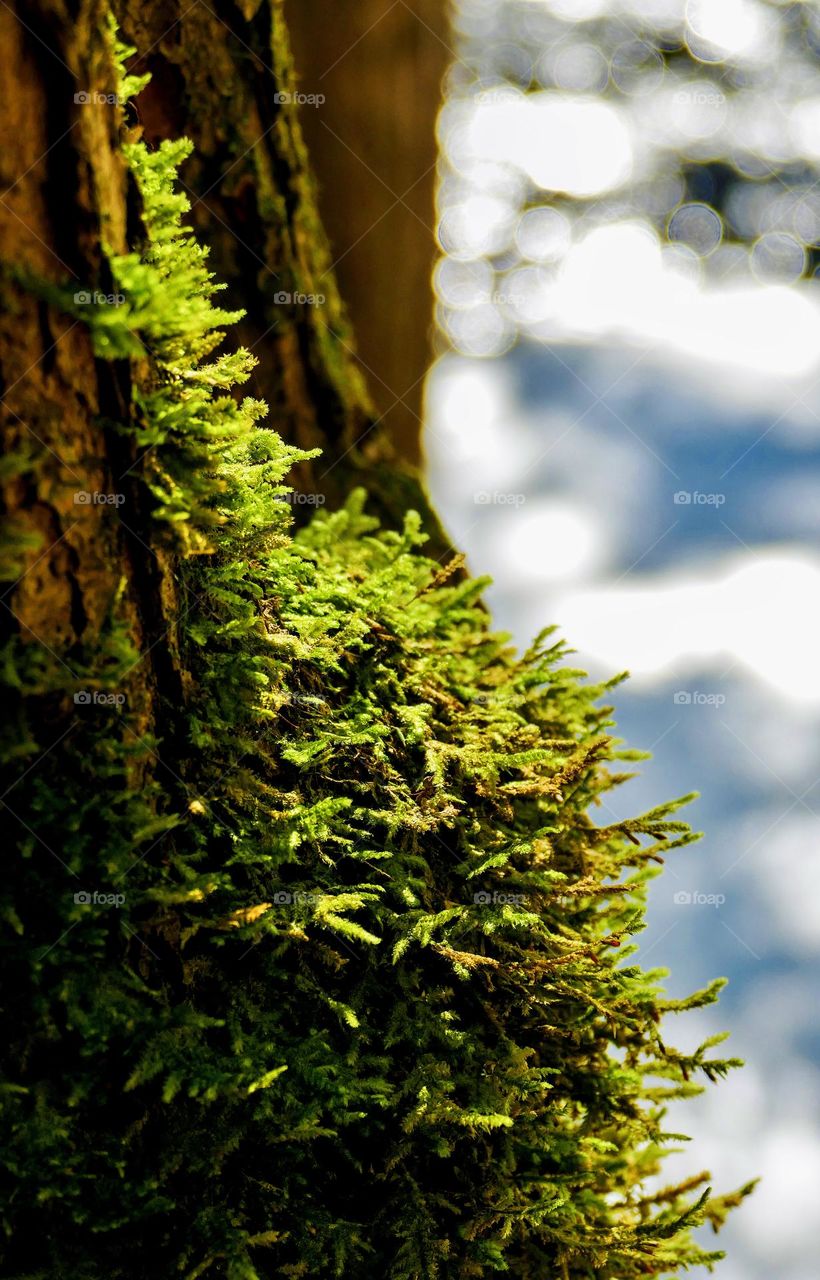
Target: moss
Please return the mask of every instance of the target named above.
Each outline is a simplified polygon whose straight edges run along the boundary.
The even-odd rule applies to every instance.
[[[3,1147],[8,1180],[4,1275],[129,1280],[144,1276],[471,1278],[502,1270],[522,1279],[634,1280],[716,1260],[691,1240],[689,1228],[708,1218],[716,1226],[742,1194],[712,1199],[702,1175],[656,1194],[646,1188],[671,1140],[663,1131],[664,1104],[733,1066],[704,1046],[692,1055],[675,1051],[660,1030],[663,1014],[713,1002],[721,983],[677,1003],[633,960],[648,880],[659,860],[693,839],[674,802],[617,825],[594,820],[630,754],[612,736],[608,691],[565,665],[565,647],[547,632],[522,656],[491,628],[478,582],[426,558],[419,517],[410,511],[401,530],[383,529],[368,512],[363,491],[292,536],[285,476],[304,455],[258,424],[265,406],[232,393],[253,365],[247,353],[213,357],[230,315],[217,309],[205,253],[182,224],[187,202],[173,188],[186,143],[124,148],[144,201],[145,243],[109,261],[125,303],[102,314],[84,308],[100,361],[130,360],[134,398],[119,428],[140,445],[138,476],[146,497],[145,541],[173,550],[180,614],[174,621],[186,676],[182,705],[166,706],[165,736],[144,737],[127,703],[80,703],[66,741],[20,777],[19,762],[45,751],[47,730],[80,689],[116,698],[136,660],[113,604],[104,634],[65,666],[32,646],[10,646],[4,668],[17,713],[6,756],[22,836],[14,879],[3,884],[3,913],[11,932]]]

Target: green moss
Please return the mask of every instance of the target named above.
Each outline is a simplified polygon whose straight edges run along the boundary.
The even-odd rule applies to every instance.
[[[38,734],[78,687],[31,646],[13,649],[18,737],[7,749],[22,837],[15,877],[2,887],[11,935],[3,1149],[14,1192],[6,1202],[5,1276],[103,1280],[164,1276],[410,1278],[480,1277],[497,1270],[527,1280],[637,1280],[715,1261],[688,1234],[704,1218],[717,1225],[741,1195],[711,1199],[702,1176],[658,1194],[646,1189],[671,1141],[662,1131],[665,1104],[734,1065],[709,1052],[678,1053],[660,1032],[662,1015],[713,1002],[721,983],[677,1003],[633,960],[651,866],[692,838],[674,802],[617,825],[595,822],[603,796],[625,776],[605,699],[611,686],[589,686],[548,632],[522,656],[491,628],[478,583],[426,559],[416,514],[398,531],[378,527],[361,492],[291,537],[284,477],[300,454],[257,425],[265,406],[230,394],[252,368],[248,354],[211,358],[231,315],[215,309],[205,254],[180,222],[188,206],[172,185],[186,143],[124,150],[144,198],[146,243],[110,265],[125,304],[86,316],[100,359],[130,358],[135,387],[129,420],[118,425],[146,451],[137,473],[153,503],[143,537],[176,550],[185,703],[166,710],[174,743],[146,739],[127,704],[120,719],[95,708],[38,768],[19,778],[20,742],[33,757]],[[88,688],[116,690],[133,662],[114,610],[106,633],[72,664]],[[121,896],[114,905],[75,901],[77,891]]]

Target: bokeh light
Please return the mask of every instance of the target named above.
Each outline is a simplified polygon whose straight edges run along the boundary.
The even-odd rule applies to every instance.
[[[664,875],[650,894],[650,926],[638,957],[670,966],[679,996],[721,971],[731,976],[724,1009],[673,1028],[681,1047],[731,1025],[733,1047],[750,1065],[727,1085],[670,1116],[670,1127],[693,1135],[692,1149],[671,1161],[666,1180],[709,1166],[722,1189],[762,1174],[755,1200],[728,1226],[721,1280],[814,1280],[818,1273],[814,1203],[820,1167],[820,1032],[813,1023],[820,954],[820,666],[820,280],[820,9],[815,0],[459,0],[457,54],[441,119],[440,228],[443,257],[435,275],[440,355],[429,380],[426,443],[432,492],[452,537],[476,571],[496,578],[490,598],[496,619],[523,647],[542,626],[555,623],[597,678],[629,666],[633,678],[618,695],[619,726],[636,745],[654,748],[655,760],[637,782],[649,808],[662,795],[700,786],[705,841]],[[678,887],[726,893],[726,911],[712,918],[675,915],[670,900]],[[675,700],[690,691],[720,691],[725,704],[703,711]]]
[[[441,122],[442,164],[439,234],[444,253],[463,262],[482,259],[485,271],[437,277],[441,325],[449,345],[466,354],[497,355],[516,335],[542,336],[545,320],[555,333],[561,270],[595,227],[642,223],[671,249],[661,259],[691,282],[697,280],[707,311],[709,291],[721,282],[796,286],[813,278],[820,256],[820,89],[820,16],[811,4],[776,4],[752,0],[464,0],[458,12],[462,40]],[[516,294],[531,288],[534,297],[509,304],[509,272],[538,263],[557,277],[551,283],[542,272],[517,276]],[[638,284],[633,260],[630,286],[646,295],[652,278]],[[567,329],[579,333],[577,304]],[[656,260],[643,255],[651,278]]]

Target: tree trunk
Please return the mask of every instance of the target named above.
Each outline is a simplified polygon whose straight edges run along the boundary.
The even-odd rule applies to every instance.
[[[403,455],[418,459],[423,378],[430,359],[430,316],[426,283],[433,266],[434,241],[432,233],[437,155],[435,129],[443,77],[452,55],[446,0],[415,0],[412,6],[385,0],[289,0],[288,11],[300,88],[306,99],[301,117],[311,159],[319,181],[319,205],[331,245],[342,294],[351,314],[365,375],[386,430]]]

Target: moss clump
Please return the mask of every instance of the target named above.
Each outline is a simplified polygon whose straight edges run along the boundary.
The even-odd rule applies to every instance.
[[[462,582],[423,555],[418,519],[410,513],[402,532],[379,529],[360,494],[290,537],[284,478],[299,454],[256,424],[264,406],[229,395],[252,365],[246,353],[209,360],[231,315],[215,310],[205,256],[181,223],[186,203],[172,188],[184,143],[150,151],[137,142],[125,150],[144,198],[146,244],[110,266],[127,304],[90,321],[100,358],[130,358],[135,382],[130,418],[118,426],[147,451],[136,471],[151,501],[143,539],[175,548],[183,704],[164,707],[168,735],[148,739],[129,712],[83,716],[61,746],[21,776],[20,758],[35,760],[78,686],[115,691],[135,660],[121,634],[115,601],[106,633],[71,661],[77,680],[31,645],[9,648],[4,671],[19,711],[6,756],[22,838],[14,876],[3,881],[4,913],[13,940],[4,1013],[6,1209],[5,1276],[75,1280],[218,1277],[468,1278],[503,1270],[524,1280],[637,1280],[716,1260],[692,1241],[688,1228],[708,1218],[717,1227],[738,1195],[711,1199],[702,1176],[655,1194],[646,1188],[665,1152],[664,1103],[724,1073],[731,1061],[674,1051],[660,1034],[661,1015],[714,1001],[720,982],[680,1003],[665,1000],[659,979],[631,962],[652,864],[692,839],[673,802],[625,823],[597,825],[595,807],[623,777],[602,687],[588,686],[547,633],[523,656],[490,629],[478,581]]]

